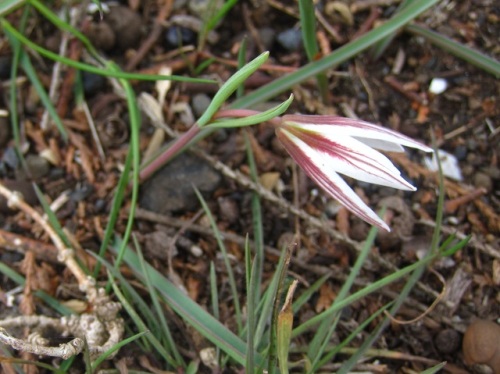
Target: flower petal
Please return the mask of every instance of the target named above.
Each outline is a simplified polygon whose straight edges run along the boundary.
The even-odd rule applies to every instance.
[[[286,115],[282,118],[284,124],[320,132],[326,136],[335,139],[339,134],[343,134],[351,136],[377,149],[391,151],[401,151],[401,145],[422,150],[426,152],[432,152],[432,148],[414,140],[395,131],[360,120],[335,116],[305,115]],[[373,139],[379,141],[373,143]]]
[[[399,171],[392,163],[389,159],[377,151],[357,140],[345,135],[338,135],[335,140],[323,136],[324,132],[306,131],[291,127],[286,127],[282,130],[288,132],[301,140],[318,153],[322,154],[322,157],[327,168],[331,169],[337,172],[368,183],[372,183],[404,190],[416,190],[413,186],[401,177]]]
[[[335,171],[333,165],[330,165],[331,159],[321,152],[317,151],[292,133],[279,127],[276,132],[278,138],[282,143],[290,155],[295,161],[306,173],[309,177],[334,198],[345,206],[349,210],[367,222],[385,230],[390,231],[388,225],[374,213]]]

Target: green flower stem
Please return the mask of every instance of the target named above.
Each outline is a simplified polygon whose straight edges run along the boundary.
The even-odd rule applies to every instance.
[[[221,119],[226,118],[244,118],[254,116],[260,114],[261,112],[255,110],[245,109],[228,109],[226,110],[222,110],[218,112],[214,115],[213,120]],[[275,117],[266,121],[275,125],[279,125],[281,122],[281,117]]]
[[[171,159],[185,147],[189,143],[193,140],[200,131],[199,125],[196,122],[189,130],[176,139],[168,149],[157,158],[150,163],[142,169],[139,175],[139,180],[143,181],[148,178],[157,170],[163,165]]]
[[[149,178],[155,172],[189,144],[192,143],[196,136],[200,133],[201,129],[197,122],[191,128],[177,139],[172,142],[170,147],[169,147],[161,154],[142,169],[140,173],[139,179],[141,182]],[[243,109],[230,109],[226,110],[222,110],[216,113],[212,118],[212,120],[227,118],[247,118],[261,114],[259,111]],[[271,123],[277,127],[281,122],[281,117],[274,117],[276,118],[267,119],[267,122]]]

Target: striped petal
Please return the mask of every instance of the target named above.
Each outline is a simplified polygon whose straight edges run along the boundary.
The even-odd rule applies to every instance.
[[[337,200],[349,210],[367,222],[390,232],[388,225],[376,215],[338,174],[334,170],[327,157],[318,152],[300,139],[291,133],[277,128],[277,136],[295,162],[301,167],[308,176],[332,197]]]
[[[287,126],[291,126],[303,129],[316,131],[331,139],[335,139],[338,135],[342,134],[353,137],[374,148],[387,151],[401,152],[404,149],[400,146],[405,146],[418,149],[427,152],[432,152],[432,148],[399,133],[395,131],[364,121],[349,118],[334,116],[304,115],[285,115],[282,120]]]
[[[288,132],[288,134],[293,135],[321,155],[325,160],[329,160],[325,164],[337,172],[365,182],[406,190],[415,190],[415,188],[400,176],[400,172],[392,163],[389,159],[377,151],[363,143],[355,139],[345,135],[340,135],[334,140],[322,136],[324,134],[311,131],[304,131],[300,132],[293,128],[285,128],[281,130]]]
[[[403,152],[403,146],[415,148],[428,152],[432,149],[414,140],[396,132],[367,122],[340,117],[323,116],[285,115],[276,130],[277,136],[291,156],[307,174],[315,182],[334,198],[338,200],[352,212],[368,222],[381,228],[389,230],[388,226],[368,207],[340,176],[339,173],[362,181],[405,190],[416,190],[413,186],[402,178],[399,171],[388,158],[374,149],[397,152]]]

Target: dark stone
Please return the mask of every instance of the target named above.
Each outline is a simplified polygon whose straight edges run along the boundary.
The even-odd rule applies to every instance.
[[[2,162],[10,168],[15,170],[16,169],[17,169],[20,163],[19,158],[14,148],[12,147],[7,147],[4,152],[2,158]]]
[[[93,46],[104,51],[108,51],[112,49],[115,45],[117,36],[109,24],[103,21],[89,24],[88,28],[85,33],[88,38],[92,42]]]
[[[104,19],[110,26],[114,33],[116,38],[115,40],[114,47],[121,51],[125,51],[132,48],[137,48],[142,36],[142,28],[143,24],[140,15],[129,8],[125,6],[112,6],[109,13]]]
[[[85,200],[85,199],[91,195],[94,190],[93,186],[89,184],[85,183],[84,184],[70,193],[70,197],[73,201],[77,202]]]
[[[436,336],[434,341],[436,347],[439,352],[446,354],[450,354],[456,352],[460,346],[460,334],[456,331],[452,329],[444,329],[439,332]]]
[[[468,150],[467,151],[467,147],[464,145],[460,145],[456,147],[454,151],[454,155],[457,159],[459,161],[463,161],[466,159]]]
[[[50,165],[48,161],[43,157],[36,155],[28,155],[25,159],[28,175],[31,179],[36,180],[40,179],[47,175],[50,169]],[[24,176],[24,170],[20,169],[17,174],[20,174],[20,176]]]
[[[196,41],[196,34],[193,30],[186,28],[178,26],[170,26],[166,31],[165,36],[165,40],[168,47],[176,48],[180,46],[194,44]]]
[[[82,79],[83,89],[86,97],[92,97],[100,92],[104,89],[106,84],[106,80],[103,76],[87,72],[88,71],[82,71]]]
[[[194,191],[193,186],[197,188],[203,195],[208,196],[219,184],[221,180],[220,174],[214,170],[208,163],[192,155],[183,153],[179,156],[162,168],[141,186],[140,206],[145,209],[153,211],[162,214],[169,212],[185,210],[192,210],[199,206],[198,200]]]

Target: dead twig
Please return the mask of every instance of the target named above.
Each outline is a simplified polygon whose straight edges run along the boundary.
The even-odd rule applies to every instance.
[[[27,341],[15,338],[8,334],[6,330],[0,327],[0,341],[5,344],[10,346],[14,349],[32,353],[39,355],[43,355],[67,359],[81,352],[84,346],[84,342],[82,339],[76,338],[67,343],[61,344],[57,347],[46,346],[42,343],[46,343],[45,339],[32,342]]]
[[[447,291],[446,282],[442,275],[432,269],[430,269],[433,274],[440,280],[443,285],[443,289],[439,295],[434,301],[423,313],[416,317],[410,320],[406,321],[401,320],[394,317],[388,312],[385,309],[384,314],[393,322],[400,325],[405,325],[412,324],[421,320],[427,315],[434,310],[437,305],[444,297]]]
[[[76,260],[73,249],[67,247],[48,222],[33,208],[24,201],[19,193],[13,192],[0,183],[0,195],[4,196],[9,207],[19,209],[34,220],[50,237],[57,251],[57,259],[67,267],[77,280],[80,290],[85,293],[87,299],[92,306],[92,312],[56,319],[43,316],[22,316],[0,320],[0,328],[12,326],[28,327],[33,325],[37,326],[46,322],[58,327],[61,332],[80,337],[69,344],[56,347],[47,347],[40,339],[36,344],[11,337],[5,330],[0,329],[0,340],[16,349],[39,354],[55,355],[59,357],[67,358],[80,352],[82,348],[82,338],[87,340],[91,356],[93,358],[109,349],[121,340],[124,330],[124,321],[117,316],[122,304],[112,301],[103,288],[96,288],[95,279],[85,274]]]
[[[64,263],[69,270],[70,270],[77,280],[80,288],[84,292],[86,292],[96,284],[93,278],[87,276],[80,267],[73,255],[72,249],[66,247],[64,243],[47,221],[34,209],[30,205],[26,204],[19,193],[13,192],[0,183],[0,193],[7,201],[8,206],[12,208],[18,208],[30,217],[42,227],[44,231],[48,234],[58,251],[58,260]]]
[[[33,252],[38,259],[53,263],[57,263],[57,249],[52,245],[48,244],[0,229],[0,247],[13,251],[16,251],[24,253],[28,251]]]

